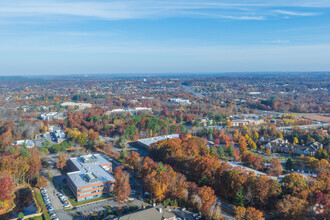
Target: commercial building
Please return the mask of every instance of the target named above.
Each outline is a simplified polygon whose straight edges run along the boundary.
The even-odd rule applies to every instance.
[[[212,124],[213,122],[213,120],[208,118],[199,118],[194,120],[195,122],[199,122],[201,126],[208,126]]]
[[[119,217],[115,218],[115,220],[133,220],[131,219],[138,220],[144,220],[148,219],[153,220],[175,220],[177,219],[175,214],[172,212],[170,208],[166,208],[161,206],[155,206],[157,207],[153,207],[149,208],[139,211]],[[105,219],[109,219],[111,218],[107,218]]]
[[[92,104],[88,103],[83,103],[67,102],[63,102],[65,103],[61,103],[60,106],[64,107],[68,107],[79,108],[77,109],[82,110],[86,108],[91,108],[92,106]]]
[[[63,116],[63,114],[61,113],[55,112],[51,112],[49,113],[44,113],[39,116],[40,119],[43,120],[47,120],[49,121],[57,119],[61,119]]]
[[[29,149],[35,146],[35,142],[32,140],[19,140],[15,141],[12,145],[17,146],[23,146],[25,142],[26,147]]]
[[[233,120],[231,121],[232,125],[233,126],[235,127],[247,125],[259,125],[264,123],[264,120],[262,119],[256,119],[258,120],[252,119],[244,119],[240,120]]]
[[[167,135],[154,137],[142,139],[137,140],[137,144],[142,147],[148,148],[151,144],[156,143],[156,142],[164,140],[169,139],[179,138],[179,134],[169,134],[171,135]]]
[[[152,112],[152,108],[142,107],[138,107],[134,108],[128,108],[118,109],[114,109],[110,111],[108,111],[105,113],[109,115],[116,114],[128,114],[128,113],[136,115],[140,112]]]
[[[178,104],[186,105],[187,104],[191,104],[190,100],[186,99],[176,98],[172,98],[174,99],[169,99],[169,102],[172,102]]]
[[[67,173],[67,181],[70,188],[76,198],[77,202],[93,199],[111,194],[113,190],[115,182],[115,178],[111,175],[112,167],[112,162],[107,159],[100,154],[95,154],[91,155],[87,155],[79,157],[69,158],[68,165],[72,171],[72,172]]]

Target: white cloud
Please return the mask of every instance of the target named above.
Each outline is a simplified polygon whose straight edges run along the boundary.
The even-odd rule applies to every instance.
[[[274,10],[275,13],[287,15],[296,16],[316,16],[321,14],[322,13],[308,12],[298,12],[294,11],[282,10]]]
[[[262,43],[266,43],[279,44],[288,43],[291,41],[287,40],[274,40],[270,41],[262,41]]]
[[[165,17],[188,16],[196,16],[200,15],[227,19],[242,20],[261,20],[279,14],[297,16],[306,16],[319,15],[319,12],[303,12],[287,10],[285,7],[304,7],[313,8],[330,7],[330,0],[319,1],[317,2],[309,0],[292,1],[276,0],[270,1],[252,0],[248,2],[241,0],[224,1],[196,0],[166,1],[154,0],[136,0],[114,1],[110,0],[106,1],[102,0],[89,1],[83,0],[32,0],[26,1],[20,0],[0,1],[0,17],[6,17],[10,18],[21,17],[61,16],[75,16],[95,18],[108,20],[157,18]],[[274,7],[279,9],[273,10]]]

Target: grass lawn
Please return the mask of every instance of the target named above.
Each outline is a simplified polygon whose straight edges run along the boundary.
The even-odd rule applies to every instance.
[[[49,213],[48,215],[48,211],[44,202],[41,194],[39,190],[40,189],[35,189],[35,193],[39,207],[40,207],[42,212],[43,212],[43,215],[46,220],[50,220],[51,219]]]
[[[87,204],[93,202],[95,202],[100,200],[107,199],[113,197],[112,195],[108,196],[105,196],[93,199],[80,202],[77,202],[73,199],[69,198],[69,200],[71,204],[71,205],[75,207],[76,206]]]
[[[27,220],[43,220],[43,217],[41,216],[37,216],[37,217],[30,218]]]

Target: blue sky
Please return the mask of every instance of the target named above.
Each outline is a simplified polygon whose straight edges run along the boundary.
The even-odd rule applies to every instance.
[[[195,0],[120,0],[116,1],[105,0],[0,0],[0,75],[26,75],[116,73],[189,73],[275,71],[330,71],[330,0],[319,1],[315,0]]]

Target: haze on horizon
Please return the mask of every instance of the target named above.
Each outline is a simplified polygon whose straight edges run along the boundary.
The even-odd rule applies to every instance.
[[[9,1],[0,1],[0,75],[82,74],[99,73],[164,73],[213,72],[296,71],[330,71],[330,0],[313,1],[309,0],[294,0],[290,1],[280,0],[269,1],[255,0],[182,0],[178,1],[156,0],[127,0],[123,1],[103,0],[34,0],[28,1],[13,0]]]

